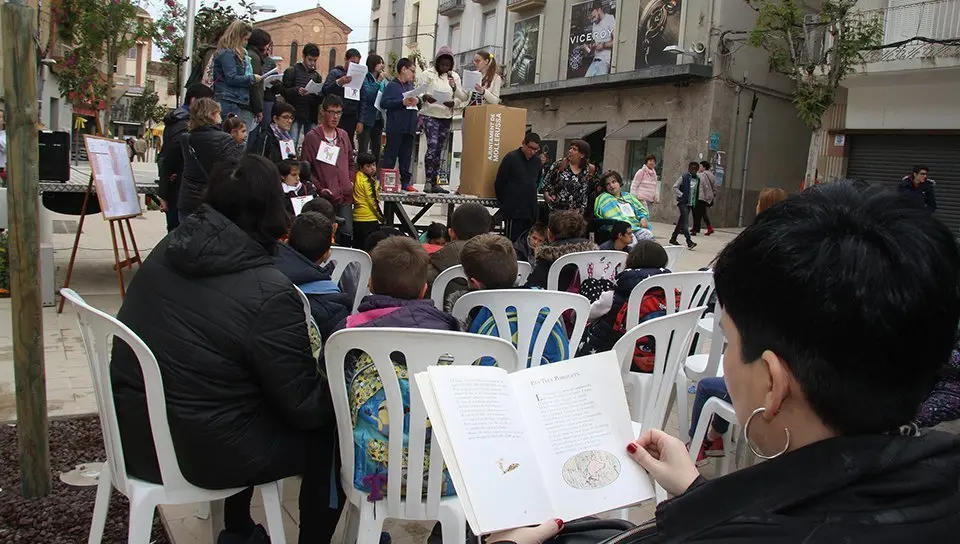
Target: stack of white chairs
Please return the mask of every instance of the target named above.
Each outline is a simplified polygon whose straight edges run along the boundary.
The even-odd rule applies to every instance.
[[[101,542],[106,521],[110,496],[114,487],[130,500],[128,539],[129,544],[148,544],[151,538],[154,510],[161,505],[179,505],[202,502],[212,503],[212,536],[214,542],[223,524],[223,500],[243,490],[239,488],[218,490],[202,489],[187,482],[179,468],[169,428],[162,378],[155,356],[139,337],[115,318],[89,305],[72,289],[62,289],[61,293],[75,308],[92,376],[107,458],[99,475],[97,494],[88,542],[94,544]],[[110,344],[117,339],[126,343],[138,358],[144,381],[148,414],[163,484],[154,484],[127,475],[110,374]],[[269,533],[273,542],[285,542],[281,504],[281,481],[257,486],[262,495]]]

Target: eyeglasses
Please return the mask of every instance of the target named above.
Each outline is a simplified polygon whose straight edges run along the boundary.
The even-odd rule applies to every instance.
[[[342,110],[338,111],[336,111],[324,110],[324,113],[333,116],[342,116],[343,112]]]
[[[287,120],[289,121],[293,121],[294,119],[293,115],[287,114],[285,114],[278,117],[281,119]]]

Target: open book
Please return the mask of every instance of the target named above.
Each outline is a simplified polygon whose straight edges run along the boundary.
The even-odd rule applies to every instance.
[[[539,524],[549,519],[572,520],[638,503],[655,495],[651,477],[629,457],[624,447],[634,438],[618,362],[612,351],[528,369],[510,374],[496,367],[464,366],[436,366],[415,376],[431,423],[470,526],[477,535],[516,527]]]

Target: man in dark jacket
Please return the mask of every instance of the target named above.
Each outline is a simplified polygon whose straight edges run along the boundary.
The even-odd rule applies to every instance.
[[[305,87],[310,81],[321,83],[320,75],[316,69],[319,52],[319,47],[315,44],[309,43],[303,47],[303,60],[288,68],[284,72],[282,80],[282,94],[285,100],[296,107],[296,119],[293,125],[292,134],[294,142],[299,144],[300,136],[306,134],[317,125],[320,97],[316,94],[308,94]]]
[[[670,244],[675,245],[679,245],[677,238],[680,234],[684,234],[688,249],[694,249],[697,244],[692,241],[689,229],[689,219],[690,211],[695,204],[698,193],[698,174],[700,167],[699,162],[690,162],[688,166],[688,172],[684,173],[676,182],[673,187],[679,213],[679,217],[674,231],[670,240]]]
[[[529,131],[525,136],[521,147],[506,154],[502,160],[495,179],[495,193],[500,205],[500,212],[507,221],[507,235],[512,242],[517,242],[522,234],[532,226],[536,217],[537,199],[537,186],[541,167],[540,154],[540,138],[538,134]]]
[[[322,92],[324,97],[329,95],[338,96],[344,102],[344,110],[338,126],[349,134],[352,141],[358,128],[360,108],[360,100],[345,99],[344,92],[344,86],[352,81],[352,77],[347,74],[347,68],[350,63],[360,64],[361,55],[358,50],[351,48],[346,51],[344,65],[334,67],[329,73],[324,82]]]
[[[417,192],[411,182],[411,163],[415,136],[417,129],[419,97],[404,98],[403,94],[414,89],[415,68],[409,59],[401,57],[396,66],[397,78],[387,84],[381,99],[381,106],[386,113],[386,143],[381,159],[380,168],[395,169],[399,160],[400,182],[404,191]]]
[[[925,166],[916,166],[912,169],[912,173],[902,179],[898,187],[898,193],[906,196],[919,205],[931,212],[935,212],[937,207],[934,188],[935,182],[928,177],[929,169]]]
[[[275,266],[305,293],[310,303],[312,315],[320,330],[321,337],[325,341],[339,323],[347,318],[351,313],[353,301],[348,295],[342,293],[336,282],[330,278],[335,263],[329,263],[323,267],[319,265],[329,259],[334,224],[318,212],[304,212],[295,219],[291,228],[287,244],[280,244],[274,259]]]
[[[158,194],[161,200],[161,210],[166,214],[167,232],[171,231],[179,225],[178,206],[178,198],[184,165],[183,153],[179,140],[188,130],[189,112],[189,107],[196,98],[213,98],[214,94],[212,89],[200,83],[196,83],[187,90],[184,104],[167,114],[163,120],[165,126],[162,138],[162,147],[159,154],[158,169],[159,173]]]

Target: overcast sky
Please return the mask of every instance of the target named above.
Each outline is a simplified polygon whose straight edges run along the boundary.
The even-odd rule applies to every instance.
[[[347,41],[354,47],[364,52],[368,50],[367,44],[369,39],[370,29],[370,14],[371,0],[317,0],[318,4],[353,29]],[[256,4],[276,7],[277,13],[260,13],[256,19],[261,20],[316,7],[312,0],[256,0]],[[148,0],[147,10],[156,18],[162,11],[163,0]],[[198,0],[198,8],[203,5],[213,4],[213,0]],[[237,6],[236,2],[229,0],[223,0],[220,4]],[[154,59],[158,61],[160,54],[155,48],[153,54]],[[187,0],[180,0],[185,6]]]

